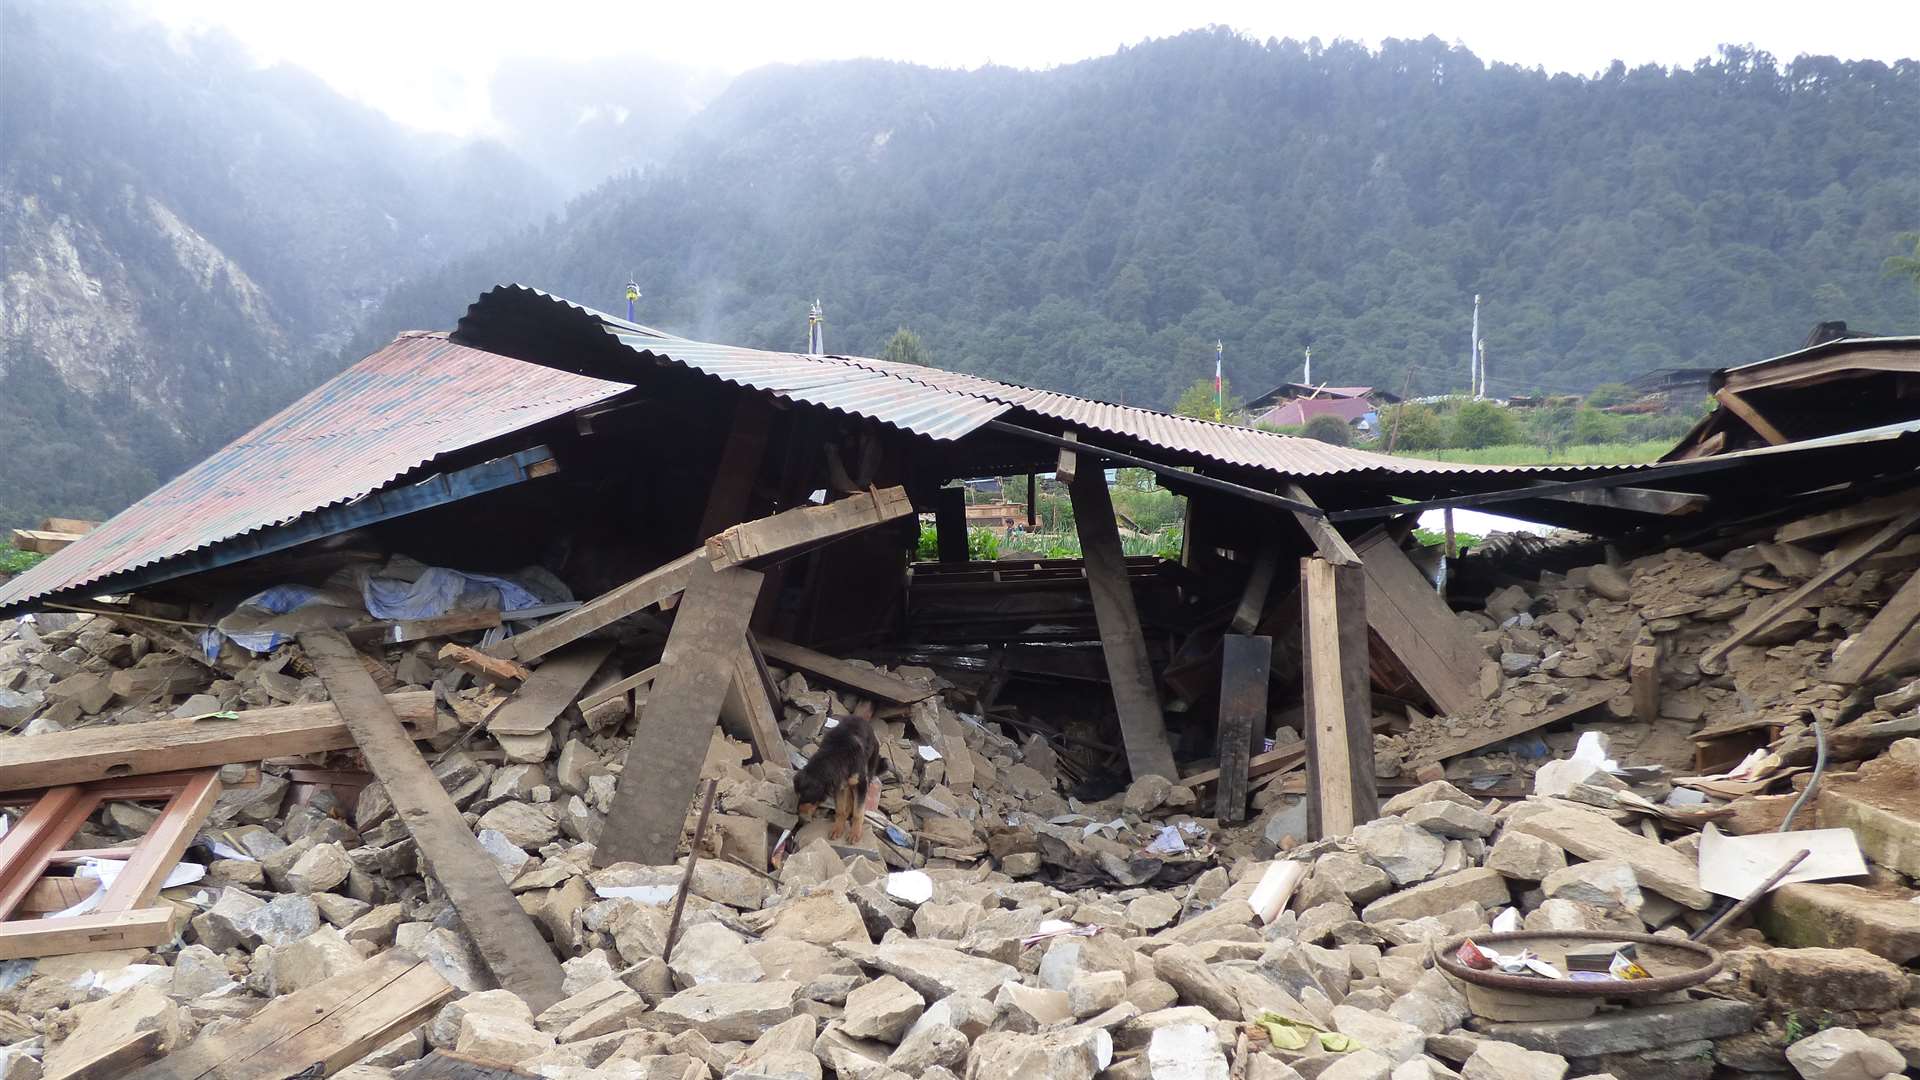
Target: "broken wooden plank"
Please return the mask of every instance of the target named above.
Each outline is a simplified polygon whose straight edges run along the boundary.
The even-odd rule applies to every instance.
[[[561,999],[562,970],[538,929],[520,906],[446,792],[362,666],[352,645],[337,631],[301,632],[299,640],[401,821],[406,825],[427,868],[444,890],[481,955],[500,985],[520,995],[537,1012]]]
[[[1378,802],[1374,782],[1371,693],[1367,656],[1366,577],[1359,566],[1339,566],[1317,556],[1301,560],[1302,628],[1302,676],[1309,800],[1309,835],[1315,839],[1343,834],[1378,815]]]
[[[1744,398],[1733,391],[1723,387],[1713,393],[1717,400],[1731,412],[1745,422],[1757,434],[1770,445],[1780,445],[1792,441],[1768,420]]]
[[[1127,571],[1104,469],[1089,461],[1069,489],[1083,560],[1131,776],[1158,775],[1174,780],[1179,774],[1167,737],[1164,720],[1145,641]]]
[[[1304,743],[1289,746],[1251,756],[1246,770],[1250,779],[1294,768],[1304,763],[1305,757]],[[1217,783],[1221,771],[1216,768],[1198,772],[1181,777],[1177,783],[1190,788],[1197,788]]]
[[[873,668],[863,667],[802,646],[756,634],[755,640],[761,652],[768,658],[780,664],[809,672],[837,685],[854,690],[868,697],[900,704],[909,704],[929,697],[932,691]]]
[[[1634,706],[1634,717],[1641,722],[1651,724],[1659,718],[1661,691],[1658,666],[1659,648],[1655,645],[1635,645],[1630,650],[1628,666]]]
[[[47,554],[53,554],[81,539],[83,534],[45,530],[25,529],[16,528],[11,531],[11,542],[13,547],[19,550]]]
[[[459,644],[448,643],[439,650],[438,657],[441,661],[453,664],[489,685],[510,689],[520,686],[532,676],[532,670],[510,659]]]
[[[1863,629],[1848,639],[1835,651],[1832,663],[1821,677],[1828,682],[1855,685],[1866,681],[1920,620],[1920,572],[1908,577]]]
[[[132,725],[100,726],[0,740],[0,792],[82,783],[104,776],[119,777],[171,772],[274,757],[352,748],[354,739],[334,707],[325,702],[238,712],[235,719],[154,720]],[[433,692],[410,691],[389,696],[389,705],[418,739],[438,731]]]
[[[493,735],[537,735],[549,729],[557,717],[580,696],[582,690],[612,652],[613,643],[609,641],[586,641],[575,643],[555,652],[541,664],[489,721],[487,729]]]
[[[1361,558],[1327,518],[1296,511],[1292,514],[1313,543],[1320,557],[1335,565],[1357,565]],[[1289,482],[1282,485],[1282,493],[1292,500],[1311,506],[1315,505],[1304,489],[1296,483]]]
[[[1265,612],[1266,604],[1280,560],[1280,550],[1276,544],[1265,544],[1258,552],[1251,567],[1235,612],[1230,621],[1230,628],[1233,633],[1243,635],[1251,634],[1258,626]]]
[[[730,678],[721,713],[722,720],[732,729],[745,732],[759,757],[770,768],[785,772],[791,769],[791,759],[779,727],[778,706],[770,694],[753,649],[751,634],[742,639],[729,661]]]
[[[582,697],[578,703],[583,712],[650,683],[656,678],[660,670],[660,665],[656,663],[634,674],[630,675]]]
[[[532,629],[505,639],[487,650],[493,656],[509,659],[531,660],[545,655],[566,644],[679,594],[694,563],[704,558],[704,551],[696,550],[681,556],[601,595],[563,615]]]
[[[0,960],[35,958],[134,948],[156,948],[172,941],[175,935],[172,921],[176,910],[168,905],[149,908],[46,919],[25,919],[0,922]]]
[[[1890,519],[1913,507],[1920,493],[1909,490],[1889,495],[1868,499],[1822,513],[1804,517],[1781,526],[1774,534],[1775,542],[1799,544],[1845,533]]]
[[[85,1060],[67,1063],[56,1072],[47,1073],[44,1080],[120,1080],[132,1068],[160,1058],[166,1032],[158,1030],[149,1030],[132,1034],[109,1046],[102,1048]]]
[[[1365,610],[1370,628],[1442,714],[1462,715],[1477,708],[1482,702],[1476,683],[1484,659],[1473,638],[1385,529],[1378,529],[1356,540],[1354,546],[1366,574]]]
[[[451,636],[455,634],[490,629],[502,625],[501,611],[488,608],[453,612],[430,618],[411,620],[385,620],[357,625],[345,629],[346,636],[357,645],[380,643],[390,645]]]
[[[661,866],[673,862],[702,765],[731,680],[734,651],[743,640],[762,581],[761,573],[741,567],[718,571],[703,561],[693,565],[662,657],[661,666],[628,752],[611,809],[596,841],[593,863],[599,867],[623,860]]]
[[[206,1036],[131,1075],[127,1080],[286,1080],[301,1076],[327,1076],[364,1057],[399,1034],[420,1024],[455,994],[452,986],[425,962],[391,950],[303,990],[273,998],[251,1017]]]
[[[1450,739],[1417,747],[1418,757],[1407,763],[1410,768],[1425,764],[1441,762],[1574,717],[1607,702],[1625,689],[1617,681],[1576,695],[1558,706],[1527,715],[1510,714],[1490,728],[1468,727],[1463,733]]]
[[[1817,571],[1798,587],[1780,597],[1776,603],[1757,616],[1748,616],[1736,621],[1733,631],[1724,639],[1701,654],[1697,662],[1702,672],[1717,673],[1718,662],[1730,651],[1801,607],[1819,590],[1869,556],[1890,545],[1920,521],[1920,509],[1910,509],[1893,518],[1869,535],[1842,549],[1836,549]]]
[[[1696,512],[1711,501],[1707,495],[1628,486],[1562,492],[1546,496],[1547,500],[1624,510],[1651,515],[1674,515]]]
[[[915,513],[904,488],[897,486],[856,493],[823,505],[799,507],[753,521],[741,523],[707,539],[704,551],[715,570],[795,552],[823,541],[848,535]]]
[[[1237,823],[1246,819],[1249,791],[1248,762],[1266,733],[1272,640],[1267,637],[1227,633],[1222,639],[1221,686],[1217,741],[1220,779],[1215,794],[1215,816],[1224,823]]]
[[[111,887],[101,901],[100,910],[110,912],[146,908],[155,903],[167,877],[180,862],[182,856],[211,812],[222,790],[217,769],[208,769],[193,777],[170,799],[159,817],[142,837]]]

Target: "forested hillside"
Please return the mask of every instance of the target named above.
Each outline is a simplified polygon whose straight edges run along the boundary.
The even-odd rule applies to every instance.
[[[259,69],[223,37],[173,40],[120,5],[0,0],[0,526],[20,525],[44,515],[96,516],[119,509],[314,384],[346,338],[356,331],[392,283],[525,224],[559,203],[551,183],[500,145],[423,137],[339,96],[311,76],[288,68]]]
[[[1434,39],[1364,47],[1248,41],[1225,32],[1197,32],[1051,71],[938,71],[879,61],[768,68],[739,78],[690,128],[668,167],[618,179],[575,201],[564,220],[456,262],[396,290],[375,329],[447,325],[480,289],[504,279],[532,283],[612,311],[630,272],[641,276],[644,321],[692,336],[798,349],[808,302],[824,299],[830,350],[876,353],[900,325],[916,329],[936,363],[1034,384],[1165,407],[1191,379],[1211,375],[1214,341],[1225,341],[1228,374],[1247,392],[1298,375],[1301,348],[1313,346],[1315,379],[1435,392],[1464,386],[1472,294],[1481,293],[1492,391],[1576,390],[1660,365],[1721,365],[1790,349],[1822,318],[1880,331],[1920,331],[1920,298],[1881,270],[1901,230],[1920,228],[1920,64],[1775,59],[1735,49],[1686,71],[1616,68],[1590,79],[1491,65]]]

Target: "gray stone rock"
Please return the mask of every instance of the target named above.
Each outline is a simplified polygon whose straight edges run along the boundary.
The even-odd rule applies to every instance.
[[[871,966],[900,979],[931,1001],[957,993],[964,993],[987,998],[1003,983],[1019,977],[1019,972],[1009,965],[968,955],[950,948],[906,940],[896,940],[868,950],[848,951],[859,946],[841,946],[843,953],[864,966]]]
[[[247,912],[233,922],[245,944],[273,947],[290,945],[317,931],[322,924],[316,905],[305,896],[285,895]]]
[[[1556,871],[1565,869],[1568,864],[1565,852],[1545,839],[1512,830],[1505,830],[1490,849],[1483,865],[1515,880],[1540,882]]]
[[[1402,817],[1409,824],[1423,829],[1438,836],[1458,839],[1486,837],[1493,832],[1496,824],[1493,818],[1478,809],[1455,802],[1442,800],[1416,805],[1403,812]]]
[[[478,829],[489,829],[499,832],[511,843],[524,849],[533,850],[556,839],[560,833],[553,808],[515,800],[501,803],[482,815],[477,825]]]
[[[1906,1058],[1891,1044],[1852,1028],[1830,1028],[1800,1040],[1787,1048],[1786,1055],[1788,1061],[1804,1080],[1877,1080],[1905,1075]]]
[[[1608,911],[1619,911],[1638,914],[1644,902],[1633,867],[1621,860],[1578,863],[1554,872],[1541,880],[1541,889],[1548,898],[1564,899],[1592,905]]]
[[[1372,1012],[1343,1004],[1333,1007],[1332,1014],[1334,1029],[1357,1040],[1363,1045],[1383,1055],[1396,1064],[1411,1060],[1421,1054],[1425,1046],[1426,1033],[1415,1026],[1401,1022],[1381,1013]]]
[[[1380,820],[1354,828],[1348,837],[1365,859],[1384,871],[1396,886],[1407,886],[1426,880],[1440,868],[1445,856],[1445,845],[1441,839],[1426,831],[1395,820]]]
[[[709,983],[754,983],[766,977],[765,969],[749,950],[741,935],[716,922],[697,923],[685,929],[676,943],[669,966],[676,985],[682,989]]]
[[[1505,1042],[1488,1041],[1480,1044],[1462,1068],[1462,1080],[1565,1080],[1569,1068],[1566,1059],[1556,1054],[1530,1050]]]
[[[1365,922],[1376,923],[1392,919],[1418,919],[1440,915],[1468,903],[1476,903],[1488,908],[1510,902],[1510,894],[1506,879],[1494,871],[1483,868],[1473,868],[1430,881],[1381,898],[1366,906],[1361,916]]]
[[[766,981],[752,984],[706,984],[684,990],[661,1002],[655,1013],[669,1031],[695,1030],[711,1040],[720,1041],[753,1039],[772,1026],[793,1017],[798,1004],[801,986],[791,981]]]
[[[924,1011],[926,1003],[920,994],[898,978],[888,975],[859,987],[847,995],[843,1023],[844,1031],[857,1038],[870,1039],[897,1045]]]

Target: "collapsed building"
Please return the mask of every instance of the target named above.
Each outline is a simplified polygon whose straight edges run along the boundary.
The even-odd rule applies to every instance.
[[[0,843],[0,952],[29,963],[11,975],[0,1075],[455,1076],[1246,1076],[1889,1075],[1920,1062],[1907,966],[1920,954],[1905,788],[1920,777],[1916,622],[1912,420],[1627,468],[1495,468],[1402,459],[868,358],[766,352],[688,341],[517,286],[480,297],[452,332],[406,334],[1,589],[0,661],[0,793],[23,810]],[[962,480],[1045,474],[1066,483],[1083,558],[970,561]],[[842,717],[871,716],[888,766],[858,842],[796,815],[790,775]],[[1555,543],[1494,544],[1446,566],[1442,594],[1410,536],[1419,513],[1486,506],[1577,532]],[[1105,470],[1143,467],[1187,501],[1179,560],[1123,554]],[[1645,965],[1644,985],[1460,969],[1456,938],[1519,934],[1564,977],[1583,939]],[[1859,866],[1824,846],[1773,883],[1796,813],[1857,837]],[[1763,900],[1700,947],[1685,944],[1759,886]],[[936,523],[938,559],[914,561],[921,513]]]

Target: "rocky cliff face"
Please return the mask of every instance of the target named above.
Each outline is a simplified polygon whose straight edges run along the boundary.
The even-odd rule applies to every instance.
[[[231,43],[214,37],[174,41],[154,27],[126,23],[124,11],[32,0],[0,0],[7,40],[0,80],[0,350],[0,528],[51,514],[104,517],[310,387],[393,282],[521,226],[555,203],[552,185],[505,148],[411,133],[296,71],[257,68]]]

